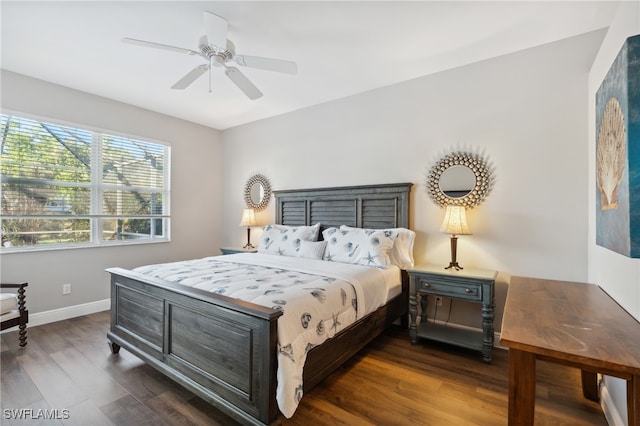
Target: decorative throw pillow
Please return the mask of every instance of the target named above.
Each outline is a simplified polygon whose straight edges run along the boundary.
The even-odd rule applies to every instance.
[[[260,243],[258,247],[258,252],[262,253],[283,255],[288,256],[296,256],[300,248],[302,241],[313,241],[317,236],[319,228],[319,224],[312,226],[302,226],[294,227],[278,225],[268,225],[264,227]]]
[[[390,253],[390,263],[398,266],[403,269],[408,269],[414,266],[414,261],[413,250],[416,233],[414,231],[404,228],[392,228],[388,229],[382,229],[378,231],[389,232],[396,236],[395,241],[392,249]],[[343,225],[342,225],[340,229],[359,229]]]
[[[277,224],[269,225],[278,229],[287,230],[294,230],[301,233],[306,234],[310,232],[312,236],[310,241],[318,241],[319,232],[320,230],[320,223],[316,223],[318,224],[307,226],[303,225],[297,226],[285,225]]]
[[[297,256],[306,258],[315,259],[322,259],[324,254],[327,243],[326,241],[302,241]]]
[[[386,267],[391,264],[389,255],[397,234],[375,230],[356,228],[343,229],[329,228],[323,232],[323,237],[327,241],[327,245],[323,259],[330,261],[380,267]]]

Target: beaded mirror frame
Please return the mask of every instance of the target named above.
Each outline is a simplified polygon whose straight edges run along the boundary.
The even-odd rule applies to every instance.
[[[244,199],[247,207],[259,211],[264,210],[268,205],[271,199],[272,191],[269,180],[263,175],[257,174],[250,177],[245,185],[244,194]],[[262,195],[261,199],[257,201],[252,198],[252,192],[255,185],[260,185],[262,188]]]
[[[485,158],[478,154],[464,151],[457,151],[446,155],[436,162],[429,170],[426,179],[426,191],[431,200],[440,207],[444,207],[448,205],[459,205],[469,209],[480,205],[489,194],[494,184],[494,174],[492,169]],[[448,195],[441,189],[440,182],[443,173],[453,166],[461,166],[468,167],[473,173],[475,177],[475,184],[466,195],[458,197],[452,197]]]

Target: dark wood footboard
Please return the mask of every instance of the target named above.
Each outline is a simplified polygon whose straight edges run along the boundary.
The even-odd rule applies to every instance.
[[[282,312],[222,296],[158,280],[118,268],[108,269],[111,274],[111,325],[108,337],[112,344],[112,352],[117,353],[120,345],[193,392],[244,424],[269,424],[277,418],[278,412],[275,398],[277,319]]]

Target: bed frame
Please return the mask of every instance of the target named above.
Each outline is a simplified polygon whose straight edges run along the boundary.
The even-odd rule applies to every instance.
[[[277,320],[282,312],[247,302],[156,279],[121,268],[107,269],[111,276],[111,323],[108,337],[113,355],[123,347],[183,386],[243,424],[262,425],[278,423],[279,413],[275,397],[277,358]],[[412,183],[297,190],[274,191],[276,206],[276,223],[288,225],[306,225],[321,223],[323,227],[345,225],[369,228],[409,227],[409,195]],[[400,317],[406,326],[408,299],[408,281],[403,270],[403,292],[390,302],[309,352],[304,370],[304,392],[308,391],[377,336],[392,322]]]

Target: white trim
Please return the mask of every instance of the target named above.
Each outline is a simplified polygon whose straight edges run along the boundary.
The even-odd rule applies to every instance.
[[[29,314],[29,318],[28,327],[31,327],[68,319],[80,316],[87,315],[108,310],[111,308],[110,298],[98,301],[83,304],[71,306],[33,314]],[[13,328],[5,330],[6,331],[14,329]]]
[[[606,381],[602,381],[601,389],[600,393],[601,397],[601,406],[606,419],[608,424],[614,426],[624,426],[628,423],[623,419],[618,410],[616,406],[606,385]]]
[[[110,235],[103,235],[103,220],[111,218],[144,219],[150,221],[150,232],[148,236],[144,234],[143,239],[156,240],[162,242],[170,240],[167,234],[171,217],[168,202],[162,203],[162,215],[150,214],[128,215],[120,211],[116,214],[107,214],[101,209],[105,191],[122,191],[143,192],[147,194],[161,193],[163,201],[167,201],[171,194],[168,181],[171,165],[171,145],[134,136],[123,136],[111,131],[93,129],[79,124],[63,123],[48,118],[31,116],[27,114],[15,114],[5,111],[0,111],[2,115],[20,122],[34,122],[46,128],[46,124],[72,128],[90,136],[90,182],[59,181],[54,179],[29,178],[20,183],[29,186],[42,184],[72,188],[90,188],[88,203],[90,214],[59,214],[43,215],[8,215],[4,218],[0,217],[0,224],[3,220],[24,219],[37,219],[41,217],[54,220],[59,218],[88,220],[90,224],[89,232],[83,234],[88,236],[89,240],[83,243],[69,243],[65,242],[5,247],[3,243],[0,252],[16,252],[90,247],[106,245],[126,245],[130,239],[109,240]],[[130,143],[138,146],[132,153],[135,157],[140,150],[146,152],[146,148],[138,145],[143,143],[147,145],[161,148],[163,178],[160,187],[141,187],[132,185],[104,183],[103,169],[108,143],[115,143],[117,147],[127,150]],[[163,234],[156,235],[154,219],[162,219]],[[33,138],[32,128],[24,131],[25,137]],[[51,229],[34,233],[51,233]],[[138,158],[126,164],[139,163]],[[144,159],[141,164],[145,166]],[[23,233],[16,231],[18,235]]]
[[[32,314],[29,315],[29,326],[35,326],[68,319],[80,316],[87,315],[111,309],[110,299],[105,299],[99,301],[91,302],[43,312]]]
[[[136,239],[111,241],[103,240],[100,244],[96,244],[95,242],[83,244],[79,243],[59,244],[55,244],[35,246],[0,247],[0,254],[5,255],[9,255],[13,253],[24,253],[60,250],[91,249],[95,248],[135,245],[167,243],[172,241],[168,238],[161,239],[157,238],[151,239],[145,238],[143,239]]]

